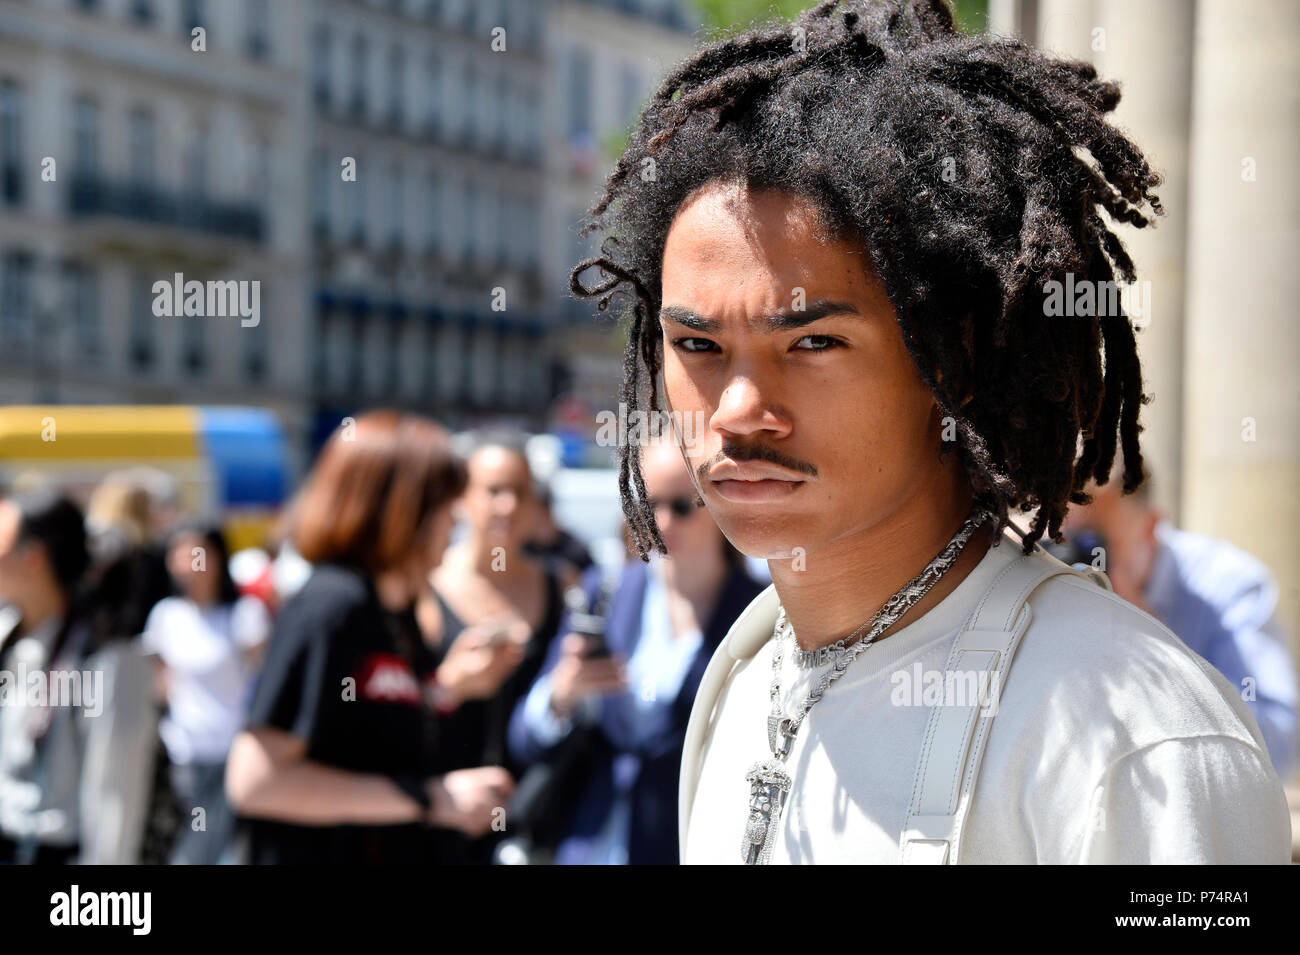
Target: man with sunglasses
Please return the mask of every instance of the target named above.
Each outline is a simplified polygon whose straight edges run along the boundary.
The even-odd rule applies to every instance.
[[[673,440],[653,442],[645,453],[645,481],[672,559],[628,562],[604,609],[604,636],[594,639],[567,631],[573,615],[560,624],[565,638],[554,647],[543,672],[511,720],[511,756],[529,764],[544,758],[577,731],[584,734],[585,755],[571,772],[580,778],[570,799],[570,817],[560,821],[554,861],[561,864],[676,864],[677,845],[662,834],[675,828],[680,762],[687,721],[701,676],[731,622],[759,592],[762,586],[747,574],[739,554],[721,534],[700,500]],[[587,604],[600,604],[601,570],[595,568],[584,577]]]

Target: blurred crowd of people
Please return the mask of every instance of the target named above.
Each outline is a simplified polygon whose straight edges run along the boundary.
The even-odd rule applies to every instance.
[[[146,470],[108,476],[82,509],[56,488],[25,490],[0,499],[0,673],[24,664],[23,685],[0,709],[0,861],[189,863],[412,862],[460,863],[676,862],[676,775],[691,703],[706,664],[731,623],[762,587],[701,506],[678,449],[666,442],[646,449],[646,486],[673,559],[629,560],[617,574],[595,563],[580,540],[554,522],[547,489],[531,472],[523,435],[504,430],[474,433],[467,454],[433,421],[393,412],[373,412],[333,434],[283,516],[279,538],[261,555],[229,554],[220,525],[180,513],[174,487]],[[58,674],[83,675],[83,699],[54,699]],[[31,674],[40,674],[52,692],[33,699]]]
[[[672,559],[628,560],[616,574],[594,562],[582,543],[552,518],[547,491],[532,474],[521,434],[480,432],[464,456],[441,425],[416,416],[383,411],[363,415],[330,437],[261,558],[229,554],[220,524],[183,514],[165,477],[143,471],[109,475],[82,508],[54,487],[9,493],[0,505],[0,862],[672,864],[677,861],[677,777],[687,722],[705,666],[737,616],[765,586],[704,510],[676,444],[661,439],[642,449],[646,491]],[[1072,515],[1070,559],[1089,561],[1103,539],[1117,592],[1162,619],[1231,679],[1252,682],[1250,700],[1281,775],[1295,762],[1295,680],[1275,615],[1276,587],[1261,566],[1234,549],[1177,532],[1141,498],[1120,500],[1104,495]]]

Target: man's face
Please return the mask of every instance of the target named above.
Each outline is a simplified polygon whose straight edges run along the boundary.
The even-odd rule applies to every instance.
[[[721,553],[721,543],[716,525],[705,508],[695,506],[698,497],[689,471],[675,441],[653,442],[642,450],[641,464],[649,501],[654,509],[656,521],[670,558],[690,562],[698,555],[715,556]]]
[[[1062,532],[1070,539],[1088,530],[1101,536],[1104,554],[1083,554],[1084,559],[1105,570],[1117,595],[1146,611],[1144,592],[1148,583],[1158,544],[1154,531],[1160,518],[1159,512],[1134,499],[1124,497],[1121,491],[1120,477],[1116,475],[1103,487],[1090,482],[1086,489],[1094,498],[1088,506],[1072,505],[1062,525]],[[1104,556],[1104,565],[1097,561]]]
[[[707,421],[702,433],[684,424],[685,453],[703,497],[720,528],[743,554],[778,559],[813,553],[841,537],[866,530],[884,520],[929,477],[939,471],[940,411],[904,346],[896,315],[864,251],[852,244],[815,239],[816,213],[808,202],[781,192],[748,193],[719,183],[698,191],[682,205],[667,236],[662,269],[663,384],[668,408],[684,422]]]

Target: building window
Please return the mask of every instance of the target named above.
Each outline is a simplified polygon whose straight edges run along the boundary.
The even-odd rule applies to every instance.
[[[314,329],[309,329],[310,347],[312,358],[312,376],[315,388],[319,392],[327,391],[329,382],[329,347],[332,322],[329,313],[321,309],[316,312]]]
[[[427,133],[432,136],[438,135],[441,123],[441,65],[437,56],[430,55],[426,64],[426,111],[425,124]]]
[[[181,331],[182,367],[186,373],[201,374],[206,366],[206,318],[202,316],[182,316],[173,319],[181,323]]]
[[[485,325],[481,324],[475,330],[472,352],[472,365],[474,369],[471,389],[474,403],[481,406],[489,406],[496,400],[500,389],[498,353],[498,340]]]
[[[183,33],[187,37],[192,37],[194,29],[200,27],[206,27],[206,20],[203,0],[182,0],[182,14],[181,21]]]
[[[64,266],[64,314],[69,316],[74,347],[79,361],[84,364],[96,364],[101,355],[102,347],[99,308],[98,279],[93,270],[79,263],[71,262]]]
[[[0,193],[6,202],[16,203],[22,200],[21,178],[20,174],[22,158],[22,90],[11,80],[0,81]]]
[[[405,57],[401,46],[394,46],[390,52],[389,63],[389,90],[388,121],[393,128],[400,129],[404,123],[405,105]]]
[[[632,126],[635,122],[642,100],[640,75],[634,67],[625,64],[620,71],[618,103],[617,107],[618,113],[613,124],[617,127]]]
[[[208,154],[210,149],[209,132],[205,124],[200,123],[190,130],[186,151],[184,177],[186,193],[193,198],[201,198],[205,196],[208,188]]]
[[[427,402],[437,401],[440,396],[438,384],[439,380],[438,370],[439,364],[440,328],[438,321],[431,320],[426,322],[422,331],[422,338],[424,346],[421,350],[421,365],[422,371],[420,397]]]
[[[359,34],[354,37],[352,45],[352,81],[350,108],[355,118],[360,119],[364,117],[367,109],[367,74],[369,62],[369,51],[368,42],[365,36]]]
[[[330,187],[332,175],[332,169],[329,154],[322,148],[318,148],[314,154],[312,164],[312,191],[313,227],[318,236],[324,237],[329,234],[330,214]]]
[[[336,314],[331,318],[329,332],[329,371],[328,386],[336,390],[343,390],[350,382],[350,376],[353,369],[354,341],[355,324],[358,320],[343,314]]]
[[[384,386],[390,394],[399,394],[401,386],[402,340],[404,326],[402,320],[390,319],[387,323],[388,340],[386,351],[386,366]]]
[[[0,339],[7,345],[17,345],[24,346],[29,343],[33,327],[33,308],[32,289],[34,258],[30,252],[7,252],[0,267]]]
[[[394,249],[400,249],[403,240],[404,188],[404,176],[402,167],[395,161],[390,167],[389,176],[388,231],[388,245]]]
[[[272,217],[274,189],[274,169],[271,145],[268,139],[260,134],[254,138],[250,147],[250,187],[248,191],[249,199],[263,212],[269,224]]]
[[[269,6],[267,0],[246,0],[246,38],[248,54],[251,58],[263,60],[269,58],[270,48]]]
[[[136,109],[129,116],[129,131],[130,175],[133,186],[142,189],[148,189],[153,186],[155,174],[155,124],[153,115],[145,109]]]
[[[137,25],[146,26],[152,22],[155,13],[153,0],[132,0],[130,7],[130,14],[132,19]]]
[[[510,226],[510,219],[513,215],[514,201],[509,194],[504,193],[497,197],[495,223],[495,253],[498,266],[504,266],[510,262],[510,244],[509,240]]]
[[[267,378],[269,351],[267,347],[269,332],[267,323],[259,320],[258,325],[247,327],[239,326],[239,332],[244,338],[244,346],[243,363],[245,376],[251,381],[257,382]],[[262,283],[259,294],[259,309],[262,317],[273,313],[267,283]]]
[[[329,26],[325,24],[318,24],[314,31],[311,69],[313,80],[313,94],[316,101],[320,106],[328,106],[331,98],[331,81],[332,37]]]
[[[133,293],[129,329],[130,338],[129,351],[131,363],[136,370],[145,370],[152,366],[155,359],[154,330],[157,319],[153,314],[152,308],[154,299],[151,276],[145,273],[137,273]]]
[[[99,162],[100,127],[100,110],[97,103],[87,98],[81,98],[75,101],[73,108],[73,169],[75,178],[94,178],[97,174]]]
[[[426,181],[426,205],[425,209],[426,223],[426,250],[431,253],[437,253],[441,246],[442,218],[442,202],[441,183],[439,177],[436,173],[430,173]]]
[[[466,66],[464,74],[462,108],[460,134],[463,142],[470,143],[474,141],[478,106],[476,101],[477,93],[477,78],[473,66]]]
[[[537,230],[538,220],[537,203],[531,199],[525,199],[520,211],[523,215],[523,221],[520,226],[521,259],[520,263],[527,270],[536,270],[538,257],[537,240]]]
[[[351,322],[351,346],[348,353],[347,378],[347,390],[354,394],[360,393],[364,383],[364,362],[366,338],[366,324],[364,318],[359,315],[353,315]]]
[[[328,330],[329,334],[328,387],[342,391],[351,371],[351,357],[354,351],[353,346],[354,318],[341,314],[336,314],[331,317]]]
[[[467,262],[472,262],[477,255],[476,242],[478,205],[477,198],[477,190],[473,182],[466,182],[463,201],[462,238],[462,259]]]
[[[536,156],[541,146],[541,107],[540,96],[530,91],[526,98],[526,116],[524,125],[526,132],[526,142],[529,150]]]
[[[504,73],[498,76],[494,111],[495,125],[493,129],[494,145],[498,150],[504,150],[507,145],[510,117],[509,112],[512,99],[512,92],[511,87]]]
[[[569,110],[567,130],[570,138],[588,135],[591,128],[591,57],[585,51],[574,49],[569,52],[567,67],[567,99]]]
[[[353,181],[342,182],[347,198],[346,205],[349,210],[349,241],[354,244],[364,245],[366,237],[366,195],[365,186],[366,180],[362,164],[362,159],[359,155],[356,159],[357,165],[357,178]]]

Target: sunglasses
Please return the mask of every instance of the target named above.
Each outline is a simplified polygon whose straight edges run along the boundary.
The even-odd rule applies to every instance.
[[[691,515],[701,503],[696,497],[682,496],[664,500],[648,499],[648,503],[652,510],[657,511],[661,505],[666,504],[677,518],[685,518]]]

